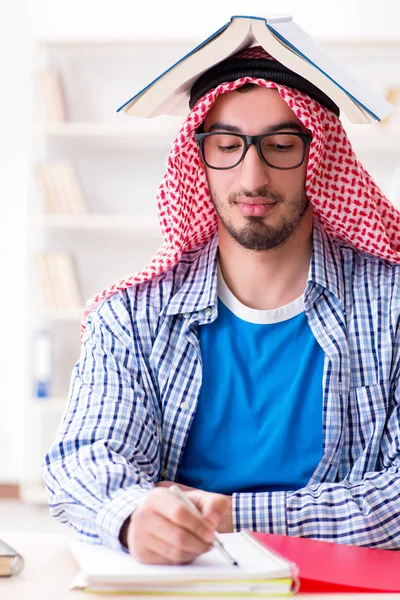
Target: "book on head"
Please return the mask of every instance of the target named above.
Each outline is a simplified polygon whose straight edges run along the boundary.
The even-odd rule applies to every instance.
[[[281,15],[263,15],[255,16],[235,15],[225,24],[146,86],[118,109],[129,115],[148,118],[160,115],[175,115],[184,116],[188,113],[190,89],[199,76],[213,66],[248,47],[261,46],[274,58],[288,68],[309,81],[321,90],[335,102],[352,123],[368,123],[381,120],[388,116],[393,109],[392,105],[359,81],[348,71],[327,54],[319,44],[294,22],[291,16]]]
[[[297,570],[294,564],[263,546],[248,532],[244,532],[219,535],[230,555],[234,557],[239,566],[234,566],[228,563],[215,548],[200,556],[192,564],[178,565],[155,565],[139,563],[129,554],[75,540],[70,541],[70,549],[81,571],[72,588],[101,592],[133,592],[145,594],[184,594],[188,595],[215,594],[223,596],[254,595],[261,596],[274,594],[285,595],[293,594],[297,587]]]

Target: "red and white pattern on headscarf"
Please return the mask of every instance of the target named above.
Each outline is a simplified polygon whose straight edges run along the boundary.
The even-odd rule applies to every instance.
[[[302,92],[263,79],[245,77],[233,82],[220,84],[200,99],[189,113],[178,134],[169,153],[166,171],[158,192],[158,212],[164,242],[148,266],[139,272],[114,283],[87,302],[82,323],[83,334],[87,317],[97,305],[116,292],[150,280],[175,266],[185,252],[200,248],[207,244],[217,231],[217,217],[211,198],[197,143],[193,140],[195,133],[219,95],[236,89],[247,83],[253,83],[265,88],[275,88],[297,117],[312,134],[305,186],[307,195],[320,222],[330,236],[346,241],[363,251],[394,263],[400,263],[400,213],[385,196],[359,161],[354,152],[340,120],[331,112]],[[240,56],[271,58],[262,50],[256,48],[242,52]]]

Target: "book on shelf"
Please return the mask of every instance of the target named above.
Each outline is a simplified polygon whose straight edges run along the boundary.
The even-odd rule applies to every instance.
[[[78,215],[87,214],[88,210],[83,189],[78,177],[75,166],[70,161],[59,161],[51,163],[47,163],[43,161],[39,161],[36,166],[38,176],[41,186],[43,202],[43,207],[46,214],[59,214]]]
[[[45,122],[51,124],[62,123],[68,121],[65,97],[65,91],[63,87],[63,83],[61,74],[57,69],[47,68],[41,68],[36,73],[36,88],[38,93],[40,108]]]
[[[45,309],[52,310],[63,310],[80,308],[83,304],[83,297],[81,292],[81,288],[72,254],[68,252],[42,252],[37,255],[37,267],[41,286],[42,298],[42,302]]]
[[[189,97],[191,87],[201,74],[213,66],[243,49],[253,46],[261,46],[273,57],[288,68],[311,82],[333,100],[353,123],[367,123],[382,120],[394,109],[386,100],[360,82],[348,71],[327,54],[319,44],[294,22],[291,16],[270,14],[253,16],[234,15],[230,20],[156,78],[124,104],[118,110],[133,116],[150,118],[161,114],[185,116],[189,110]]]
[[[274,594],[289,595],[296,589],[297,570],[294,564],[264,547],[249,532],[244,531],[237,533],[221,534],[220,538],[228,552],[236,559],[238,566],[231,565],[215,548],[197,558],[193,563],[184,565],[153,565],[139,563],[129,554],[76,540],[70,541],[70,548],[80,570],[73,587],[89,591],[108,592],[133,592],[148,595],[154,594],[187,595],[250,596],[262,596]]]
[[[397,107],[399,106],[400,102],[400,87],[398,86],[393,86],[389,87],[386,93],[386,99],[392,106]],[[381,121],[381,124],[388,124],[391,120],[393,116],[393,113],[389,115],[386,118]]]

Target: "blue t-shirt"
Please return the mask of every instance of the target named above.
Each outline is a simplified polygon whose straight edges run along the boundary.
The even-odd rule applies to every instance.
[[[234,492],[296,490],[306,485],[322,456],[322,385],[324,354],[311,332],[304,310],[303,296],[288,305],[274,310],[261,311],[246,307],[234,297],[219,274],[218,287],[218,317],[214,322],[200,327],[199,335],[203,367],[203,381],[197,407],[177,474],[177,481],[200,489],[229,494]]]

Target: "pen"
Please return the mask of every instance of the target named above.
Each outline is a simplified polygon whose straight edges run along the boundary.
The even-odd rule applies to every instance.
[[[193,513],[203,519],[203,516],[192,501],[183,493],[177,485],[172,485],[169,489],[174,495],[185,503],[185,504]],[[234,566],[239,566],[236,560],[231,556],[222,543],[219,538],[217,532],[214,532],[215,538],[212,543],[215,548]]]

